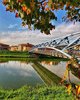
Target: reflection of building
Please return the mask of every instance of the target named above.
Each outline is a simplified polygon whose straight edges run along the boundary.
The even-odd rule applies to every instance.
[[[10,51],[18,51],[18,46],[11,46],[10,49]]]
[[[18,51],[28,51],[32,49],[33,45],[28,43],[26,44],[19,44],[18,47]]]
[[[73,48],[76,50],[80,50],[80,43],[79,45],[77,45]]]
[[[58,65],[59,63],[59,61],[42,61],[41,64],[52,65]]]
[[[9,45],[0,43],[0,50],[9,50]]]
[[[20,61],[20,63],[25,64],[29,64],[31,62],[29,61]]]

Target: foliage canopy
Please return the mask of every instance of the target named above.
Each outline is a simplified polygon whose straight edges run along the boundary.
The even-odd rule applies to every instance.
[[[36,29],[37,29],[46,34],[50,34],[50,30],[54,29],[55,27],[56,26],[51,23],[51,20],[53,20],[57,21],[57,17],[54,12],[55,11],[61,10],[65,10],[66,11],[66,15],[64,16],[63,17],[64,20],[71,21],[80,21],[80,0],[3,0],[3,3],[6,7],[6,11],[14,12],[15,13],[15,17],[20,17],[22,20],[22,26],[28,25],[29,29],[31,29],[32,24],[35,30]]]

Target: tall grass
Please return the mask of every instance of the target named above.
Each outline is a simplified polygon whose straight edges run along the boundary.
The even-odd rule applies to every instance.
[[[49,86],[51,87],[47,86],[49,87],[45,86],[37,86],[35,87],[25,86],[21,88],[16,90],[8,90],[0,89],[0,100],[74,100],[73,96],[72,95],[71,93],[69,96],[65,89],[64,87],[60,86]]]

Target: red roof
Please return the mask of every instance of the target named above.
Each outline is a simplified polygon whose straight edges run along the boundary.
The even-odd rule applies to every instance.
[[[9,46],[9,45],[1,43],[0,44],[0,45],[5,46]]]
[[[26,44],[18,44],[22,46],[30,47],[35,46],[29,43]]]

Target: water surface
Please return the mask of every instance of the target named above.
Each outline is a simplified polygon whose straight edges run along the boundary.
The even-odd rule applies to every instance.
[[[34,86],[36,86],[38,84],[42,84],[51,85],[58,84],[61,80],[61,79],[63,76],[66,69],[66,65],[67,61],[61,61],[53,60],[47,61],[44,60],[40,61],[32,61],[34,62],[30,61],[14,61],[0,62],[0,86],[6,89],[16,89],[21,87],[25,85]],[[78,83],[80,83],[80,80],[76,77],[70,72],[70,78],[71,82]],[[67,79],[68,81],[68,78]]]
[[[14,61],[10,61],[8,62],[0,63],[0,86],[4,88],[18,88],[24,85],[30,85],[34,86],[38,84],[43,84],[43,81],[31,65],[30,63],[24,62],[26,63],[22,62]]]

